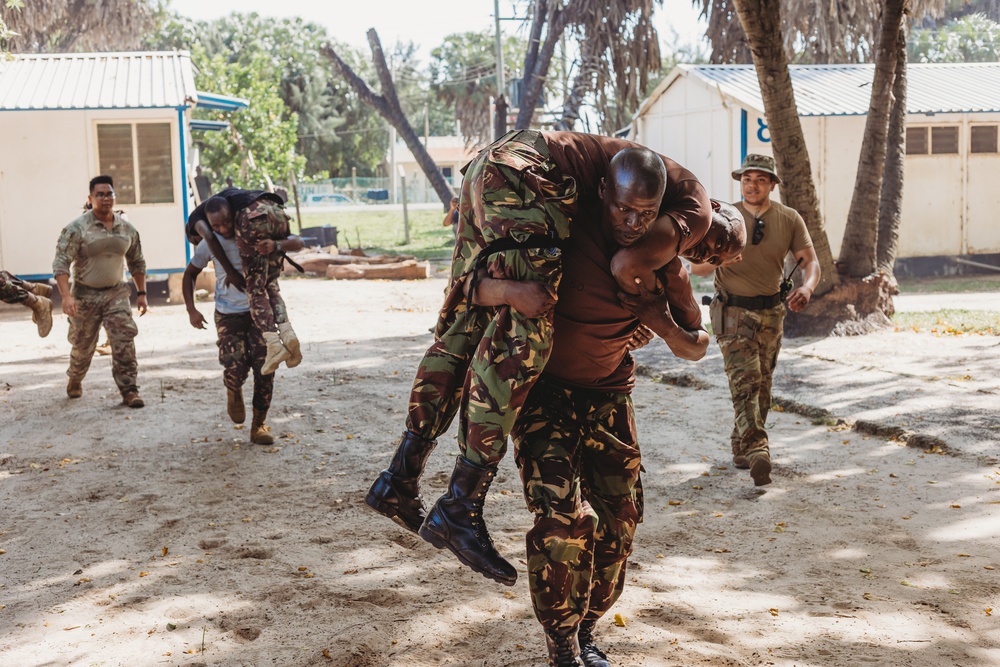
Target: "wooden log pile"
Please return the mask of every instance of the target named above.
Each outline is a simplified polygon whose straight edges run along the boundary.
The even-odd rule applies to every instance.
[[[308,274],[334,279],[379,279],[400,280],[429,278],[430,273],[429,261],[419,261],[411,255],[386,255],[366,256],[358,254],[341,254],[309,249],[288,255],[291,259],[301,265]],[[287,275],[297,273],[295,268],[286,262],[283,273]]]

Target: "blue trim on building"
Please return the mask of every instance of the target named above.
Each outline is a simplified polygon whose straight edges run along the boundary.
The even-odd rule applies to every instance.
[[[741,135],[740,139],[741,143],[740,150],[740,164],[745,160],[748,150],[748,113],[746,109],[741,109],[740,134]]]
[[[183,215],[182,228],[186,225],[189,214],[189,196],[188,173],[186,146],[184,109],[178,109],[178,120],[181,162],[182,192]],[[182,233],[182,237],[184,245],[186,263],[190,263],[191,257],[191,247],[187,240],[186,233]]]
[[[241,109],[248,108],[249,104],[247,100],[240,98],[218,94],[197,91],[198,100],[195,106],[199,108],[229,111],[235,111]]]
[[[78,111],[82,110],[93,111],[120,111],[137,110],[166,109],[185,109],[189,107],[180,107],[173,105],[162,105],[158,106],[139,106],[117,107],[103,106],[81,107],[42,107],[20,108],[0,108],[0,113],[7,112],[26,112],[49,111]]]

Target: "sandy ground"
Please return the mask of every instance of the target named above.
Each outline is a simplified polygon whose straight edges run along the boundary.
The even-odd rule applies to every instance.
[[[517,564],[522,577],[513,589],[488,581],[366,508],[361,500],[376,473],[387,464],[402,425],[411,372],[429,340],[443,280],[402,283],[289,280],[282,287],[307,357],[299,368],[279,371],[270,423],[279,439],[273,448],[250,445],[247,430],[228,421],[212,332],[192,330],[181,305],[156,305],[139,323],[140,382],[146,409],[121,408],[107,358],[96,358],[79,400],[65,398],[66,320],[60,316],[49,339],[38,339],[24,309],[0,310],[0,666],[154,666],[520,667],[544,665],[544,641],[527,596],[522,536],[530,525],[512,459],[505,460],[485,510],[499,550]],[[617,666],[1000,666],[1000,408],[1000,338],[936,336],[909,331],[881,333],[857,339],[787,340],[774,392],[785,405],[827,410],[811,418],[788,410],[769,418],[775,467],[773,485],[756,491],[746,472],[732,469],[727,452],[732,412],[716,346],[699,364],[677,361],[658,345],[639,352],[643,373],[635,393],[645,472],[646,519],[639,529],[625,593],[611,617],[597,626],[600,642]],[[430,459],[423,491],[432,499],[443,491],[456,449],[452,432]],[[873,435],[894,425],[897,436]]]

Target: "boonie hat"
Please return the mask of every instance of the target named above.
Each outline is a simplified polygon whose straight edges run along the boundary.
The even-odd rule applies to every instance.
[[[769,174],[774,181],[779,184],[782,182],[776,173],[775,161],[773,157],[761,154],[747,154],[740,168],[732,172],[732,178],[737,181],[741,180],[742,174],[747,171],[760,171]]]

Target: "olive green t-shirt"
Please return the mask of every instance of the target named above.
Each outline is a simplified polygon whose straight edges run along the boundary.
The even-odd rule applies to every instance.
[[[784,259],[787,253],[796,253],[813,245],[804,221],[797,211],[773,200],[761,218],[764,224],[762,241],[754,246],[751,241],[757,219],[745,209],[742,201],[734,205],[744,216],[747,233],[747,244],[742,254],[742,261],[715,270],[715,287],[733,295],[749,297],[773,295],[779,291],[783,275]]]

